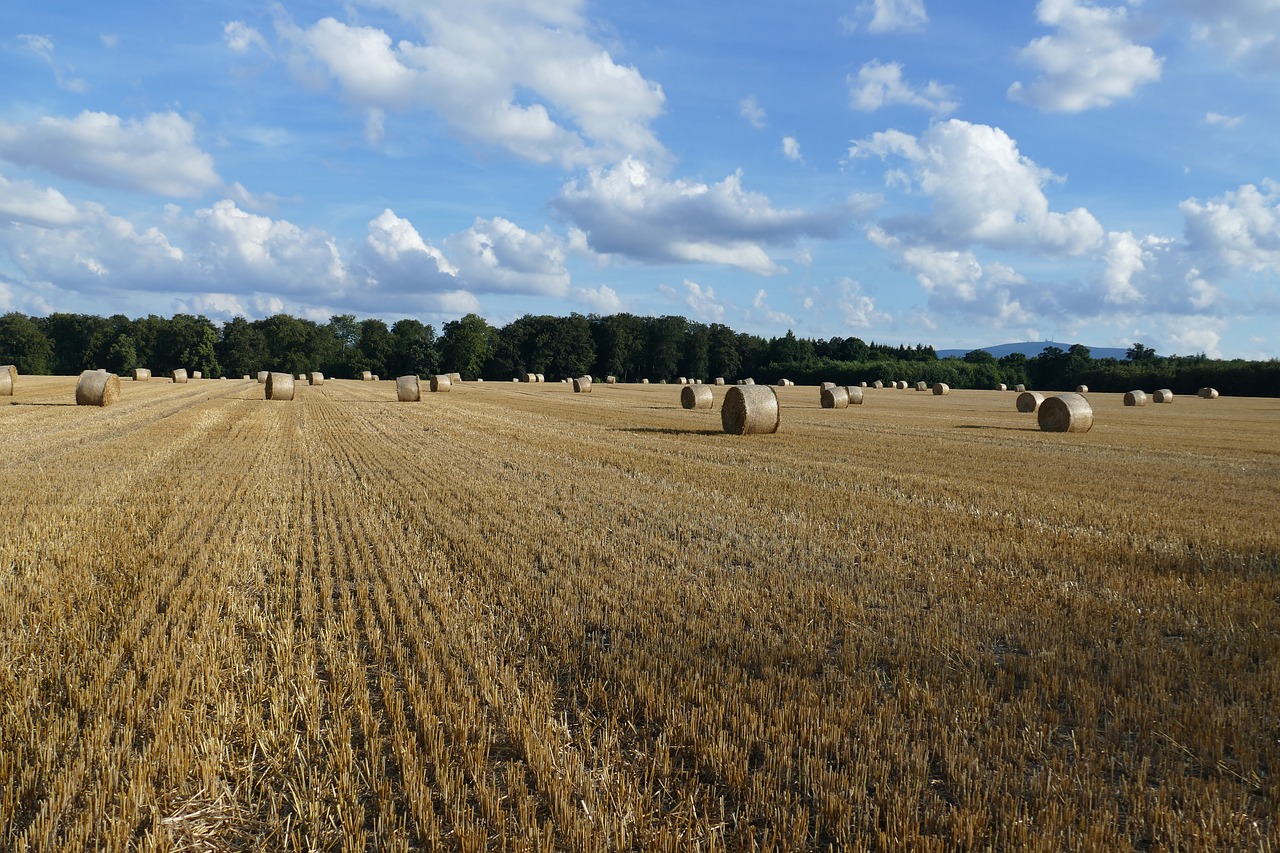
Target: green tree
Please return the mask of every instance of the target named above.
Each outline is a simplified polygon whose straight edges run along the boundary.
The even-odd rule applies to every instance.
[[[370,318],[360,322],[358,348],[363,369],[369,370],[376,375],[390,376],[389,364],[394,354],[394,342],[385,321]]]
[[[12,312],[0,316],[0,364],[13,364],[20,373],[42,375],[50,373],[54,364],[53,345],[43,329],[29,317],[20,313]]]
[[[1158,356],[1155,350],[1146,346],[1141,343],[1135,342],[1132,347],[1126,349],[1126,359],[1136,364],[1150,364],[1154,363],[1158,360]]]
[[[446,369],[458,372],[466,379],[475,379],[483,376],[488,362],[494,352],[498,335],[485,319],[471,312],[458,320],[444,324],[440,344],[441,359]]]
[[[231,376],[255,375],[258,371],[266,369],[270,366],[270,351],[266,336],[262,330],[242,317],[238,316],[224,322],[218,346],[218,356],[225,371]]]
[[[714,323],[708,329],[708,375],[725,377],[730,382],[742,377],[742,362],[738,347],[738,338],[731,328],[719,323]]]
[[[415,319],[400,319],[390,328],[393,340],[390,364],[392,375],[429,375],[439,371],[439,356],[436,346],[436,336],[434,328]]]

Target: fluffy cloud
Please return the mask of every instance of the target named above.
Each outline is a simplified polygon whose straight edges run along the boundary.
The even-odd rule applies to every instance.
[[[1260,188],[1249,183],[1203,203],[1193,198],[1182,202],[1179,208],[1185,219],[1186,241],[1193,250],[1208,252],[1228,267],[1247,269],[1254,272],[1280,272],[1280,183],[1265,180]]]
[[[767,116],[766,112],[757,102],[755,96],[750,96],[741,100],[739,104],[740,115],[753,127],[759,129],[764,128],[767,123]]]
[[[1073,112],[1108,106],[1118,99],[1132,96],[1139,87],[1160,78],[1162,61],[1151,48],[1133,43],[1127,36],[1128,17],[1126,7],[1095,7],[1082,0],[1041,0],[1037,7],[1037,16],[1041,23],[1057,28],[1057,33],[1032,40],[1021,52],[1022,60],[1040,71],[1040,76],[1028,86],[1016,81],[1008,90],[1009,97],[1046,111]]]
[[[682,282],[685,292],[685,303],[694,319],[710,323],[722,323],[725,316],[725,307],[717,298],[713,288],[709,287],[704,288],[697,283],[687,279]]]
[[[1015,142],[999,128],[954,119],[932,125],[919,138],[897,131],[880,132],[854,144],[849,153],[852,158],[875,156],[903,160],[910,172],[890,171],[890,178],[907,181],[913,189],[932,200],[932,209],[927,217],[903,217],[883,225],[898,238],[962,247],[975,242],[996,248],[1076,255],[1098,246],[1104,230],[1089,212],[1081,207],[1065,213],[1052,212],[1042,187],[1055,177],[1020,153]]]
[[[1182,11],[1191,19],[1193,37],[1212,46],[1233,60],[1246,62],[1264,68],[1274,69],[1280,66],[1280,5],[1271,0],[1172,0],[1172,5]]]
[[[912,89],[902,78],[902,67],[900,63],[883,63],[873,60],[861,66],[856,76],[851,75],[846,79],[850,92],[850,104],[853,109],[867,112],[898,104],[921,108],[939,116],[953,112],[959,105],[952,98],[951,88],[932,81],[919,89]]]
[[[800,146],[798,142],[794,137],[787,136],[782,139],[782,150],[785,157],[794,162],[803,162],[803,157],[800,150]]]
[[[854,20],[845,22],[852,28],[856,28],[858,21],[866,21],[865,27],[868,32],[881,33],[900,31],[914,31],[922,29],[929,20],[922,0],[872,0],[859,4]]]
[[[844,209],[821,213],[774,209],[765,196],[743,190],[739,172],[715,184],[679,180],[667,181],[653,175],[649,167],[637,160],[629,159],[608,170],[593,170],[584,181],[572,181],[565,186],[553,205],[586,233],[590,246],[595,252],[624,255],[649,262],[686,262],[722,264],[766,275],[780,271],[761,244],[787,244],[804,235],[832,237],[841,231],[851,212]]]
[[[603,315],[618,313],[624,310],[624,302],[615,290],[606,285],[601,285],[595,288],[573,288],[572,292],[577,301],[585,305],[591,312]]]
[[[141,120],[127,120],[105,113],[84,111],[74,119],[44,117],[31,124],[11,124],[0,120],[0,158],[94,185],[152,192],[171,197],[195,197],[221,183],[210,156],[196,147],[194,126],[176,113],[154,113]]]
[[[75,222],[80,216],[75,206],[68,201],[63,194],[54,188],[42,187],[26,181],[10,181],[4,175],[0,175],[0,223],[23,223],[41,226],[64,226]]]
[[[391,209],[386,209],[370,223],[364,251],[361,256],[365,283],[376,284],[384,291],[403,293],[425,290],[448,290],[457,288],[457,270],[445,257],[441,251],[427,243],[409,221],[399,217]]]
[[[235,21],[224,24],[224,39],[230,49],[238,53],[246,53],[252,47],[256,47],[264,51],[269,51],[266,41],[259,31],[239,21]]]
[[[532,233],[501,217],[490,219],[477,219],[469,229],[450,236],[445,241],[445,248],[457,266],[459,277],[471,291],[481,292],[516,293],[564,296],[569,292],[570,277],[565,266],[565,248],[562,240],[548,230]]]
[[[283,21],[277,31],[291,51],[290,62],[303,78],[327,77],[336,82],[345,98],[363,109],[405,109],[422,105],[442,115],[456,133],[502,147],[523,158],[572,166],[601,162],[634,153],[660,154],[661,148],[649,125],[664,109],[662,88],[644,78],[635,68],[619,64],[589,36],[589,26],[580,13],[583,0],[549,0],[533,4],[515,4],[505,0],[451,0],[429,4],[387,1],[372,4],[392,10],[419,38],[394,41],[387,31],[375,27],[351,25],[328,17],[305,29]]]

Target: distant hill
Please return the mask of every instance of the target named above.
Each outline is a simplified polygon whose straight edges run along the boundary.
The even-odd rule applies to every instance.
[[[1029,342],[1011,343],[975,348],[985,350],[998,359],[1015,352],[1023,353],[1029,358],[1037,356],[1047,347],[1056,347],[1064,351],[1068,351],[1072,344],[1057,342],[1046,341],[1042,342]],[[1126,348],[1106,347],[1089,347],[1092,357],[1096,359],[1107,358],[1126,359]],[[947,349],[936,351],[938,358],[963,357],[973,349]]]

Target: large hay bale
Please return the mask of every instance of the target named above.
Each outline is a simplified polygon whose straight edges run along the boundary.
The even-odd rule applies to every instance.
[[[684,385],[681,392],[681,406],[686,409],[708,409],[713,407],[714,395],[711,386],[705,385]]]
[[[402,402],[419,402],[421,394],[419,378],[417,375],[405,375],[396,378],[397,401]],[[433,375],[431,379],[431,391],[439,391],[438,382],[443,382],[443,390],[448,390],[450,383],[447,375]]]
[[[1080,393],[1066,393],[1046,399],[1039,407],[1037,417],[1040,430],[1050,432],[1088,432],[1093,425],[1093,411],[1086,398]]]
[[[825,390],[836,387],[834,382],[833,382],[826,381],[819,384],[820,390]]]
[[[1125,394],[1123,398],[1123,405],[1129,407],[1135,407],[1146,406],[1148,402],[1148,396],[1143,390],[1133,390]]]
[[[132,377],[133,381],[148,381],[152,378],[150,369],[144,368],[134,368],[132,372]]]
[[[780,409],[775,391],[769,385],[758,386],[735,386],[729,389],[721,408],[723,430],[727,433],[740,435],[777,433],[780,422]]]
[[[105,407],[118,402],[120,395],[120,384],[118,376],[101,369],[97,370],[87,370],[82,373],[77,384],[75,394],[76,405],[84,405]]]
[[[845,386],[846,394],[850,405],[862,405],[864,401],[864,390],[862,386]]]
[[[832,387],[824,388],[820,389],[820,404],[823,409],[840,409],[847,408],[849,402],[847,390],[844,387],[832,385]]]
[[[1169,389],[1162,389],[1155,391],[1152,397],[1153,402],[1157,404],[1165,404],[1172,403],[1174,396],[1173,392]]]
[[[323,373],[319,372],[311,372],[308,376],[308,381],[310,385],[315,386],[323,385],[324,381]]]
[[[592,377],[588,375],[584,375],[573,379],[572,384],[574,393],[590,393],[592,385]]]
[[[1080,394],[1086,394],[1089,390],[1088,386],[1084,384],[1081,384],[1076,387],[1075,393]]]
[[[0,366],[0,396],[13,396],[15,383],[12,375],[7,368],[7,366]]]
[[[940,396],[949,394],[950,388],[948,384],[939,382],[933,385],[932,390],[933,395]]]
[[[922,392],[928,390],[928,384],[924,381],[918,381],[915,386],[917,391],[921,391]]]
[[[188,383],[188,373],[186,369],[179,368],[172,371],[171,377],[173,383],[179,384]]]
[[[264,384],[267,382],[270,375],[269,371],[258,371],[257,376],[257,380],[259,384]]]
[[[270,372],[265,383],[264,395],[266,400],[289,401],[294,399],[295,386],[293,376],[287,373],[275,372]]]
[[[1033,413],[1037,411],[1044,401],[1044,395],[1038,392],[1030,391],[1025,391],[1020,393],[1016,400],[1016,408],[1018,412],[1027,413]]]
[[[1204,399],[1216,399],[1219,397],[1219,393],[1216,389],[1209,387],[1203,387],[1198,390],[1198,396]]]
[[[430,381],[430,390],[434,393],[447,392],[451,391],[453,383],[450,374],[436,374],[431,376]],[[398,388],[401,380],[408,377],[401,377],[397,379]]]

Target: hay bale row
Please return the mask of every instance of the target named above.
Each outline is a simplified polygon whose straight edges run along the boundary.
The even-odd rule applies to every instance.
[[[713,407],[714,397],[711,386],[700,384],[698,385],[685,385],[681,392],[681,406],[686,409],[709,409]]]
[[[572,384],[574,393],[590,393],[592,386],[592,377],[589,375],[584,375],[573,379]]]
[[[1038,392],[1030,391],[1023,391],[1016,399],[1015,404],[1018,412],[1027,413],[1036,413],[1044,401],[1044,395]]]
[[[1125,394],[1123,398],[1123,405],[1127,407],[1137,407],[1146,406],[1148,402],[1148,396],[1143,390],[1133,390]]]
[[[452,374],[436,374],[431,376],[429,385],[432,393],[441,393],[451,391],[453,385]],[[400,380],[408,377],[401,377],[397,379],[398,389]],[[417,377],[414,375],[415,385],[415,389],[417,384]]]
[[[184,384],[188,382],[188,373],[186,369],[179,368],[172,371],[171,378],[172,376],[172,382],[176,384]]]
[[[1219,393],[1216,389],[1209,387],[1203,387],[1198,390],[1197,395],[1204,399],[1216,399],[1219,397]]]
[[[295,389],[295,382],[292,374],[276,372],[270,372],[264,384],[265,400],[290,401],[294,399]]]
[[[777,433],[780,422],[780,410],[776,394],[772,387],[766,385],[732,386],[726,395],[721,410],[723,432],[738,435],[763,434]]]
[[[790,387],[795,385],[794,381],[784,378],[780,378],[777,384],[781,387]]]
[[[1046,399],[1039,407],[1037,417],[1040,430],[1048,432],[1089,432],[1093,423],[1093,411],[1086,398],[1080,393],[1066,393]]]
[[[849,404],[847,389],[845,387],[832,385],[831,387],[825,387],[820,390],[820,404],[823,409],[840,409],[847,408]]]
[[[118,376],[101,369],[84,371],[81,375],[76,386],[75,401],[77,406],[83,405],[105,407],[118,402],[120,395],[120,382]]]
[[[1174,396],[1173,392],[1168,389],[1161,389],[1154,392],[1152,396],[1152,401],[1157,404],[1168,404],[1173,402]]]
[[[132,371],[132,381],[148,381],[152,378],[152,374],[150,370],[146,368],[134,368]]]
[[[948,384],[942,382],[933,384],[932,393],[936,396],[940,396],[949,394],[950,388]]]
[[[396,384],[397,402],[419,402],[421,397],[420,381],[418,375],[405,375],[396,378]],[[437,380],[443,380],[447,391],[449,381],[447,376],[439,375],[431,377],[432,391],[437,390]]]

